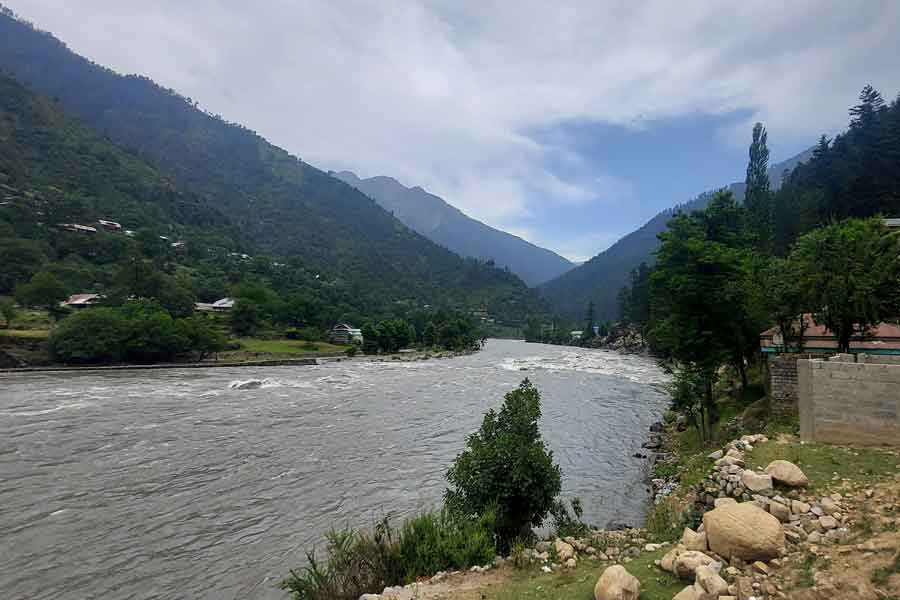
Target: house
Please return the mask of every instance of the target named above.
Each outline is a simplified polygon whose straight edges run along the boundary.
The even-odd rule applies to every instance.
[[[570,331],[570,338],[572,341],[576,341],[581,339],[583,335],[583,331],[581,330]]]
[[[235,300],[229,297],[225,297],[212,303],[207,303],[199,302],[194,304],[194,309],[199,312],[229,312],[234,306]]]
[[[88,226],[72,223],[64,223],[57,226],[66,231],[80,233],[92,234],[96,234],[98,230],[92,226]]]
[[[886,226],[890,229],[900,229],[900,217],[895,218],[886,218],[884,221]]]
[[[178,253],[184,253],[187,247],[186,242],[182,241],[177,241],[179,242],[174,242],[170,244],[171,248]]]
[[[73,294],[66,300],[60,303],[61,306],[69,308],[78,309],[90,306],[102,300],[105,297],[99,294],[87,293]]]
[[[106,230],[115,232],[122,231],[123,227],[120,223],[110,220],[98,219],[98,223]]]
[[[361,330],[353,327],[345,323],[341,323],[334,326],[330,333],[333,342],[337,344],[361,343],[363,342],[363,338]]]
[[[893,354],[900,355],[900,326],[892,323],[881,323],[870,331],[865,337],[855,336],[850,343],[850,353],[883,354]],[[837,338],[822,324],[815,322],[813,315],[806,313],[803,317],[805,325],[802,344],[804,354],[832,354],[837,353],[838,345]],[[767,330],[760,334],[760,349],[762,353],[770,355],[785,353],[784,341],[780,328],[776,326]],[[799,322],[794,322],[795,329],[799,327]]]

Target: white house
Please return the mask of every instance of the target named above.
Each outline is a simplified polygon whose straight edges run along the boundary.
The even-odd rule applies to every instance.
[[[333,341],[338,344],[359,343],[363,343],[363,338],[361,329],[355,328],[345,323],[341,323],[334,326],[330,333]]]

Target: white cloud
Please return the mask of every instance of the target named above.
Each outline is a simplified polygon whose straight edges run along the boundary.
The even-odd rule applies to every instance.
[[[207,0],[183,2],[8,0],[10,7],[42,28],[53,31],[79,53],[122,72],[140,72],[201,102],[206,109],[245,124],[311,163],[327,168],[350,168],[364,175],[388,174],[441,195],[474,216],[495,225],[522,226],[540,207],[629,202],[634,187],[598,165],[585,164],[581,176],[565,181],[547,169],[546,158],[565,150],[540,143],[526,133],[578,119],[639,128],[649,120],[744,110],[781,139],[815,139],[820,133],[842,127],[853,93],[869,82],[889,93],[899,88],[900,4],[892,0],[717,3],[661,0],[641,3],[557,2],[359,1],[285,0],[262,3]],[[730,142],[746,143],[747,123],[721,133]],[[595,249],[582,247],[578,254],[592,254]]]

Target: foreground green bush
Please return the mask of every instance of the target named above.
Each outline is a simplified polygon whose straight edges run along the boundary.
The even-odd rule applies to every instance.
[[[406,581],[414,581],[417,577],[431,575],[441,570],[454,569],[463,569],[473,565],[482,565],[490,563],[495,555],[495,543],[493,533],[495,524],[494,511],[489,511],[477,519],[459,518],[445,510],[439,513],[428,512],[406,521],[401,531],[399,549],[401,562]]]
[[[291,593],[294,600],[356,600],[365,593],[380,593],[385,587],[409,583],[421,576],[430,575],[442,570],[463,569],[476,564],[482,565],[490,562],[494,556],[493,521],[492,513],[478,519],[460,519],[444,511],[439,513],[427,512],[405,521],[399,532],[393,529],[388,519],[382,520],[372,532],[332,531],[327,536],[325,557],[321,558],[313,551],[307,553],[307,566],[299,570],[292,570],[289,577],[281,583],[281,587]]]

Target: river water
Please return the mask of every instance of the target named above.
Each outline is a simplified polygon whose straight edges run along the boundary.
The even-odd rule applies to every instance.
[[[404,363],[340,362],[316,366],[49,373],[0,376],[0,597],[7,599],[51,598],[55,600],[181,598],[226,599],[286,599],[276,583],[303,560],[303,551],[333,525],[368,525],[387,513],[402,515],[439,503],[445,485],[444,472],[489,408],[499,406],[503,395],[528,376],[542,392],[542,431],[564,473],[564,495],[581,497],[587,521],[602,527],[611,521],[639,523],[647,500],[646,461],[633,457],[668,402],[660,387],[665,378],[650,359],[610,352],[491,340],[484,351],[461,358]],[[234,381],[262,379],[259,389],[230,389]]]

